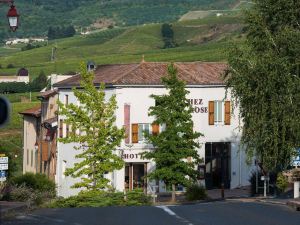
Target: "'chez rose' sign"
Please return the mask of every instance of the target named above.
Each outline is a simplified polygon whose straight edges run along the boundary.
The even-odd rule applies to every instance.
[[[203,106],[204,102],[203,104],[203,99],[188,99],[189,104],[193,106],[194,112],[195,113],[208,113],[208,107]]]

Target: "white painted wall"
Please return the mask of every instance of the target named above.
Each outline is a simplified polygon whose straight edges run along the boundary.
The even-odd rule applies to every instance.
[[[217,125],[209,126],[208,121],[208,113],[194,113],[193,118],[195,126],[195,130],[204,134],[198,141],[203,144],[199,150],[200,157],[205,157],[205,142],[231,142],[231,188],[248,185],[248,180],[250,168],[245,162],[245,153],[240,147],[240,132],[238,128],[239,123],[238,116],[238,110],[235,109],[231,119],[231,125]],[[116,125],[121,128],[124,124],[124,104],[130,104],[131,108],[131,114],[130,123],[152,123],[154,119],[148,116],[148,109],[155,104],[154,100],[148,96],[152,94],[159,95],[166,93],[166,90],[162,87],[119,87],[115,89],[111,89],[106,91],[108,99],[114,93],[117,97],[118,108],[116,111]],[[58,185],[58,194],[61,196],[67,196],[75,194],[79,191],[69,188],[76,181],[68,177],[63,177],[62,172],[62,166],[66,161],[66,166],[71,167],[75,161],[74,156],[78,153],[73,150],[72,144],[65,145],[58,142],[58,151],[57,176],[56,181]],[[203,99],[203,104],[198,107],[208,107],[208,102],[216,100],[225,100],[225,88],[217,86],[188,87],[190,93],[188,98],[195,99]],[[119,148],[128,153],[138,154],[152,147],[144,144],[135,144],[131,146],[126,146],[124,140]],[[123,191],[124,187],[124,168],[109,176],[113,178],[112,183],[117,190]],[[62,102],[65,94],[69,94],[69,103],[78,103],[70,90],[59,90],[59,98]],[[154,163],[150,162],[148,165],[148,172],[154,168]],[[145,162],[145,160],[138,158],[134,162]],[[131,159],[126,159],[125,162],[133,162]],[[230,100],[229,96],[226,100]]]

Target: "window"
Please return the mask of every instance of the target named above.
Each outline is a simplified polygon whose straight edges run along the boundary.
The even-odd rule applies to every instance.
[[[223,103],[224,105],[223,101],[214,101],[214,123],[217,124],[222,124],[224,122],[223,109]]]
[[[63,138],[63,121],[64,120],[60,119],[59,130],[59,137],[62,138]]]
[[[145,137],[145,132],[148,133],[150,133],[150,124],[148,123],[143,123],[139,124],[132,124],[132,143],[136,143],[143,142],[146,140]]]
[[[69,101],[68,96],[69,95],[65,95],[65,106],[69,105],[68,104],[68,99]]]
[[[27,157],[26,156],[27,159],[27,165],[29,165],[29,149],[27,149],[27,155],[26,153]]]
[[[209,104],[209,125],[215,125],[219,124],[226,125],[230,125],[231,115],[231,110],[230,101],[210,101]]]
[[[31,150],[31,167],[33,167],[33,150]]]
[[[70,124],[66,124],[66,137],[69,137],[69,131],[70,133],[69,125]]]
[[[150,124],[139,124],[138,129],[138,141],[141,142],[145,141],[146,139],[145,140],[145,135],[143,134],[148,133],[149,135],[150,128]]]

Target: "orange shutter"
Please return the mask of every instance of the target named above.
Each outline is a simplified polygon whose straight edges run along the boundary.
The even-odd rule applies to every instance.
[[[225,125],[230,125],[231,115],[231,110],[230,101],[225,101]]]
[[[46,141],[42,141],[42,161],[48,161],[48,142]]]
[[[132,143],[138,143],[138,124],[132,124]]]
[[[153,123],[152,126],[152,135],[158,135],[159,133],[159,124]]]
[[[214,125],[214,101],[209,101],[209,115],[208,113],[209,117],[209,125]]]

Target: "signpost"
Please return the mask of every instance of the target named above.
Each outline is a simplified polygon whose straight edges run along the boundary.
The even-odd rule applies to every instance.
[[[8,163],[8,157],[7,157],[3,154],[1,154],[0,159],[0,182],[2,182],[6,181],[7,177]]]

